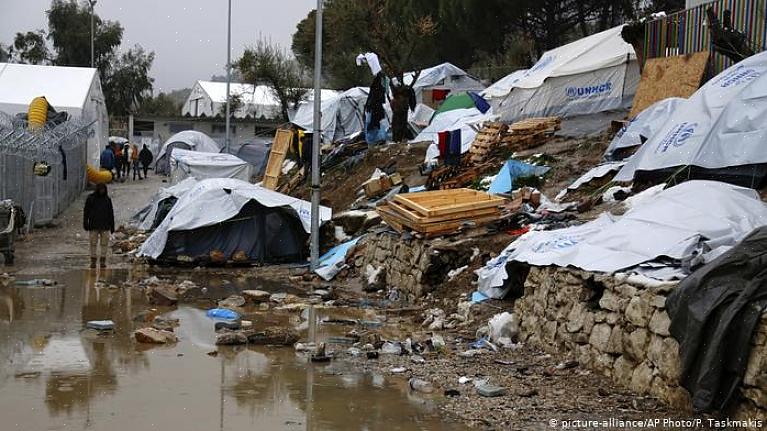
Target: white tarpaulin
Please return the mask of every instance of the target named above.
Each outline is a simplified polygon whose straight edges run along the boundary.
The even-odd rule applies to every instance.
[[[626,162],[609,162],[597,166],[591,169],[576,180],[570,185],[559,193],[555,198],[555,201],[558,201],[565,197],[568,191],[576,190],[583,185],[586,184],[594,179],[602,178],[611,173],[619,170]]]
[[[653,171],[676,167],[689,166],[712,169],[767,163],[767,152],[765,148],[765,127],[767,116],[767,52],[762,52],[746,59],[722,72],[699,89],[684,103],[679,106],[657,132],[649,138],[615,178],[620,181],[631,181],[637,171]]]
[[[428,68],[422,70],[417,80],[413,86],[416,96],[417,103],[423,103],[423,91],[429,89],[443,89],[448,90],[452,93],[457,93],[461,91],[482,91],[485,87],[479,79],[469,74],[462,69],[450,63],[444,63],[439,65]],[[405,74],[403,78],[406,84],[410,84],[413,79],[414,73],[410,72]]]
[[[155,219],[160,203],[164,200],[170,197],[178,198],[196,185],[198,181],[194,178],[190,177],[170,187],[160,188],[152,197],[148,205],[142,209],[131,218],[131,224],[141,230],[147,231],[151,229]]]
[[[611,160],[615,151],[622,149],[642,145],[642,136],[646,140],[655,134],[665,123],[686,99],[673,97],[656,102],[641,112],[625,126],[620,129],[611,142],[605,153],[605,159]]]
[[[688,181],[659,193],[651,199],[636,203],[622,218],[605,213],[596,220],[582,225],[559,230],[528,232],[509,245],[499,256],[489,261],[486,266],[478,270],[480,291],[487,296],[496,297],[505,293],[499,289],[507,278],[506,265],[509,261],[525,262],[534,265],[572,266],[586,270],[611,273],[631,268],[661,258],[673,259],[681,265],[695,258],[704,260],[707,253],[719,254],[725,249],[733,246],[755,228],[767,224],[767,207],[754,190],[714,181]],[[684,275],[682,268],[675,268],[678,275]]]
[[[490,102],[494,99],[505,98],[511,91],[519,80],[526,76],[527,69],[522,69],[513,72],[497,81],[488,87],[480,93],[484,98]]]
[[[339,94],[329,95],[322,92],[321,111],[321,126],[324,142],[331,142],[364,130],[364,108],[370,88],[362,87],[355,87]],[[300,103],[291,123],[311,132],[314,128],[314,104],[312,99]]]
[[[514,121],[525,117],[538,116],[566,116],[590,114],[623,107],[633,98],[640,78],[636,57],[632,46],[624,41],[621,36],[622,25],[545,52],[535,65],[507,85],[511,89],[496,111],[504,121]]]
[[[437,147],[438,141],[438,133],[444,131],[461,130],[461,152],[462,154],[468,151],[477,134],[478,123],[479,124],[485,121],[490,121],[495,118],[492,113],[492,109],[483,115],[477,108],[469,108],[467,109],[457,109],[440,113],[432,119],[431,124],[420,132],[411,142],[411,143],[430,141],[433,143],[427,151],[426,161],[430,160],[439,156],[439,152]]]
[[[219,153],[222,147],[214,140],[207,135],[198,131],[188,130],[177,133],[172,136],[163,144],[155,162],[155,169],[157,173],[164,174],[169,174],[170,162],[170,158],[168,153],[177,148],[201,152],[214,153]]]
[[[253,200],[266,207],[279,207],[292,208],[306,232],[310,232],[311,216],[311,202],[304,201],[239,180],[226,178],[228,179],[211,179],[200,181],[179,199],[164,220],[138,250],[138,255],[156,259],[163,253],[170,231],[185,231],[213,225],[226,221],[236,216],[247,203]],[[330,208],[320,207],[320,223],[331,219],[332,213]]]
[[[243,160],[233,155],[224,153],[206,153],[175,148],[171,155],[170,162],[170,168],[171,184],[176,184],[190,177],[199,180],[214,178],[233,178],[245,181],[249,181],[251,177],[251,165]]]

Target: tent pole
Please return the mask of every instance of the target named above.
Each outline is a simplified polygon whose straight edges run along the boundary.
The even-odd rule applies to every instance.
[[[228,0],[228,15],[227,38],[227,56],[226,69],[227,73],[226,92],[226,99],[225,140],[225,145],[226,153],[230,153],[230,95],[231,73],[231,0]]]
[[[311,270],[318,268],[319,258],[319,212],[320,190],[320,163],[321,123],[321,69],[322,47],[322,16],[323,0],[317,0],[316,21],[315,28],[314,89],[314,111],[313,122],[314,128],[313,132],[311,162],[311,246],[310,248]]]

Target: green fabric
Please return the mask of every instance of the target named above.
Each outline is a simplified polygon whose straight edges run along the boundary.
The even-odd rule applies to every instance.
[[[465,92],[462,92],[457,94],[449,95],[439,107],[436,111],[434,115],[441,113],[453,110],[460,109],[464,109],[475,108],[476,106],[472,98]]]

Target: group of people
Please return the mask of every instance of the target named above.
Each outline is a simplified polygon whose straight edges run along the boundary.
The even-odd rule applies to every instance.
[[[127,143],[122,144],[113,142],[107,145],[100,155],[100,165],[101,169],[109,170],[118,179],[124,176],[127,180],[132,168],[133,180],[136,180],[136,176],[140,180],[147,176],[148,170],[154,156],[145,144],[139,152],[137,144]]]

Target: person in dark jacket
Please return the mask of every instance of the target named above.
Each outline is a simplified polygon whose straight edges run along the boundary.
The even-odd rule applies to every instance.
[[[105,184],[98,184],[95,191],[87,197],[84,209],[83,220],[83,228],[90,233],[90,254],[91,260],[90,267],[95,269],[97,260],[97,244],[101,246],[100,255],[100,264],[101,268],[105,268],[110,235],[115,229],[113,206]]]
[[[147,178],[147,172],[150,165],[153,160],[153,155],[145,143],[142,149],[139,153],[139,160],[143,168],[144,177]]]
[[[100,156],[100,165],[101,169],[112,171],[115,166],[115,156],[113,151],[109,144],[102,152]]]

